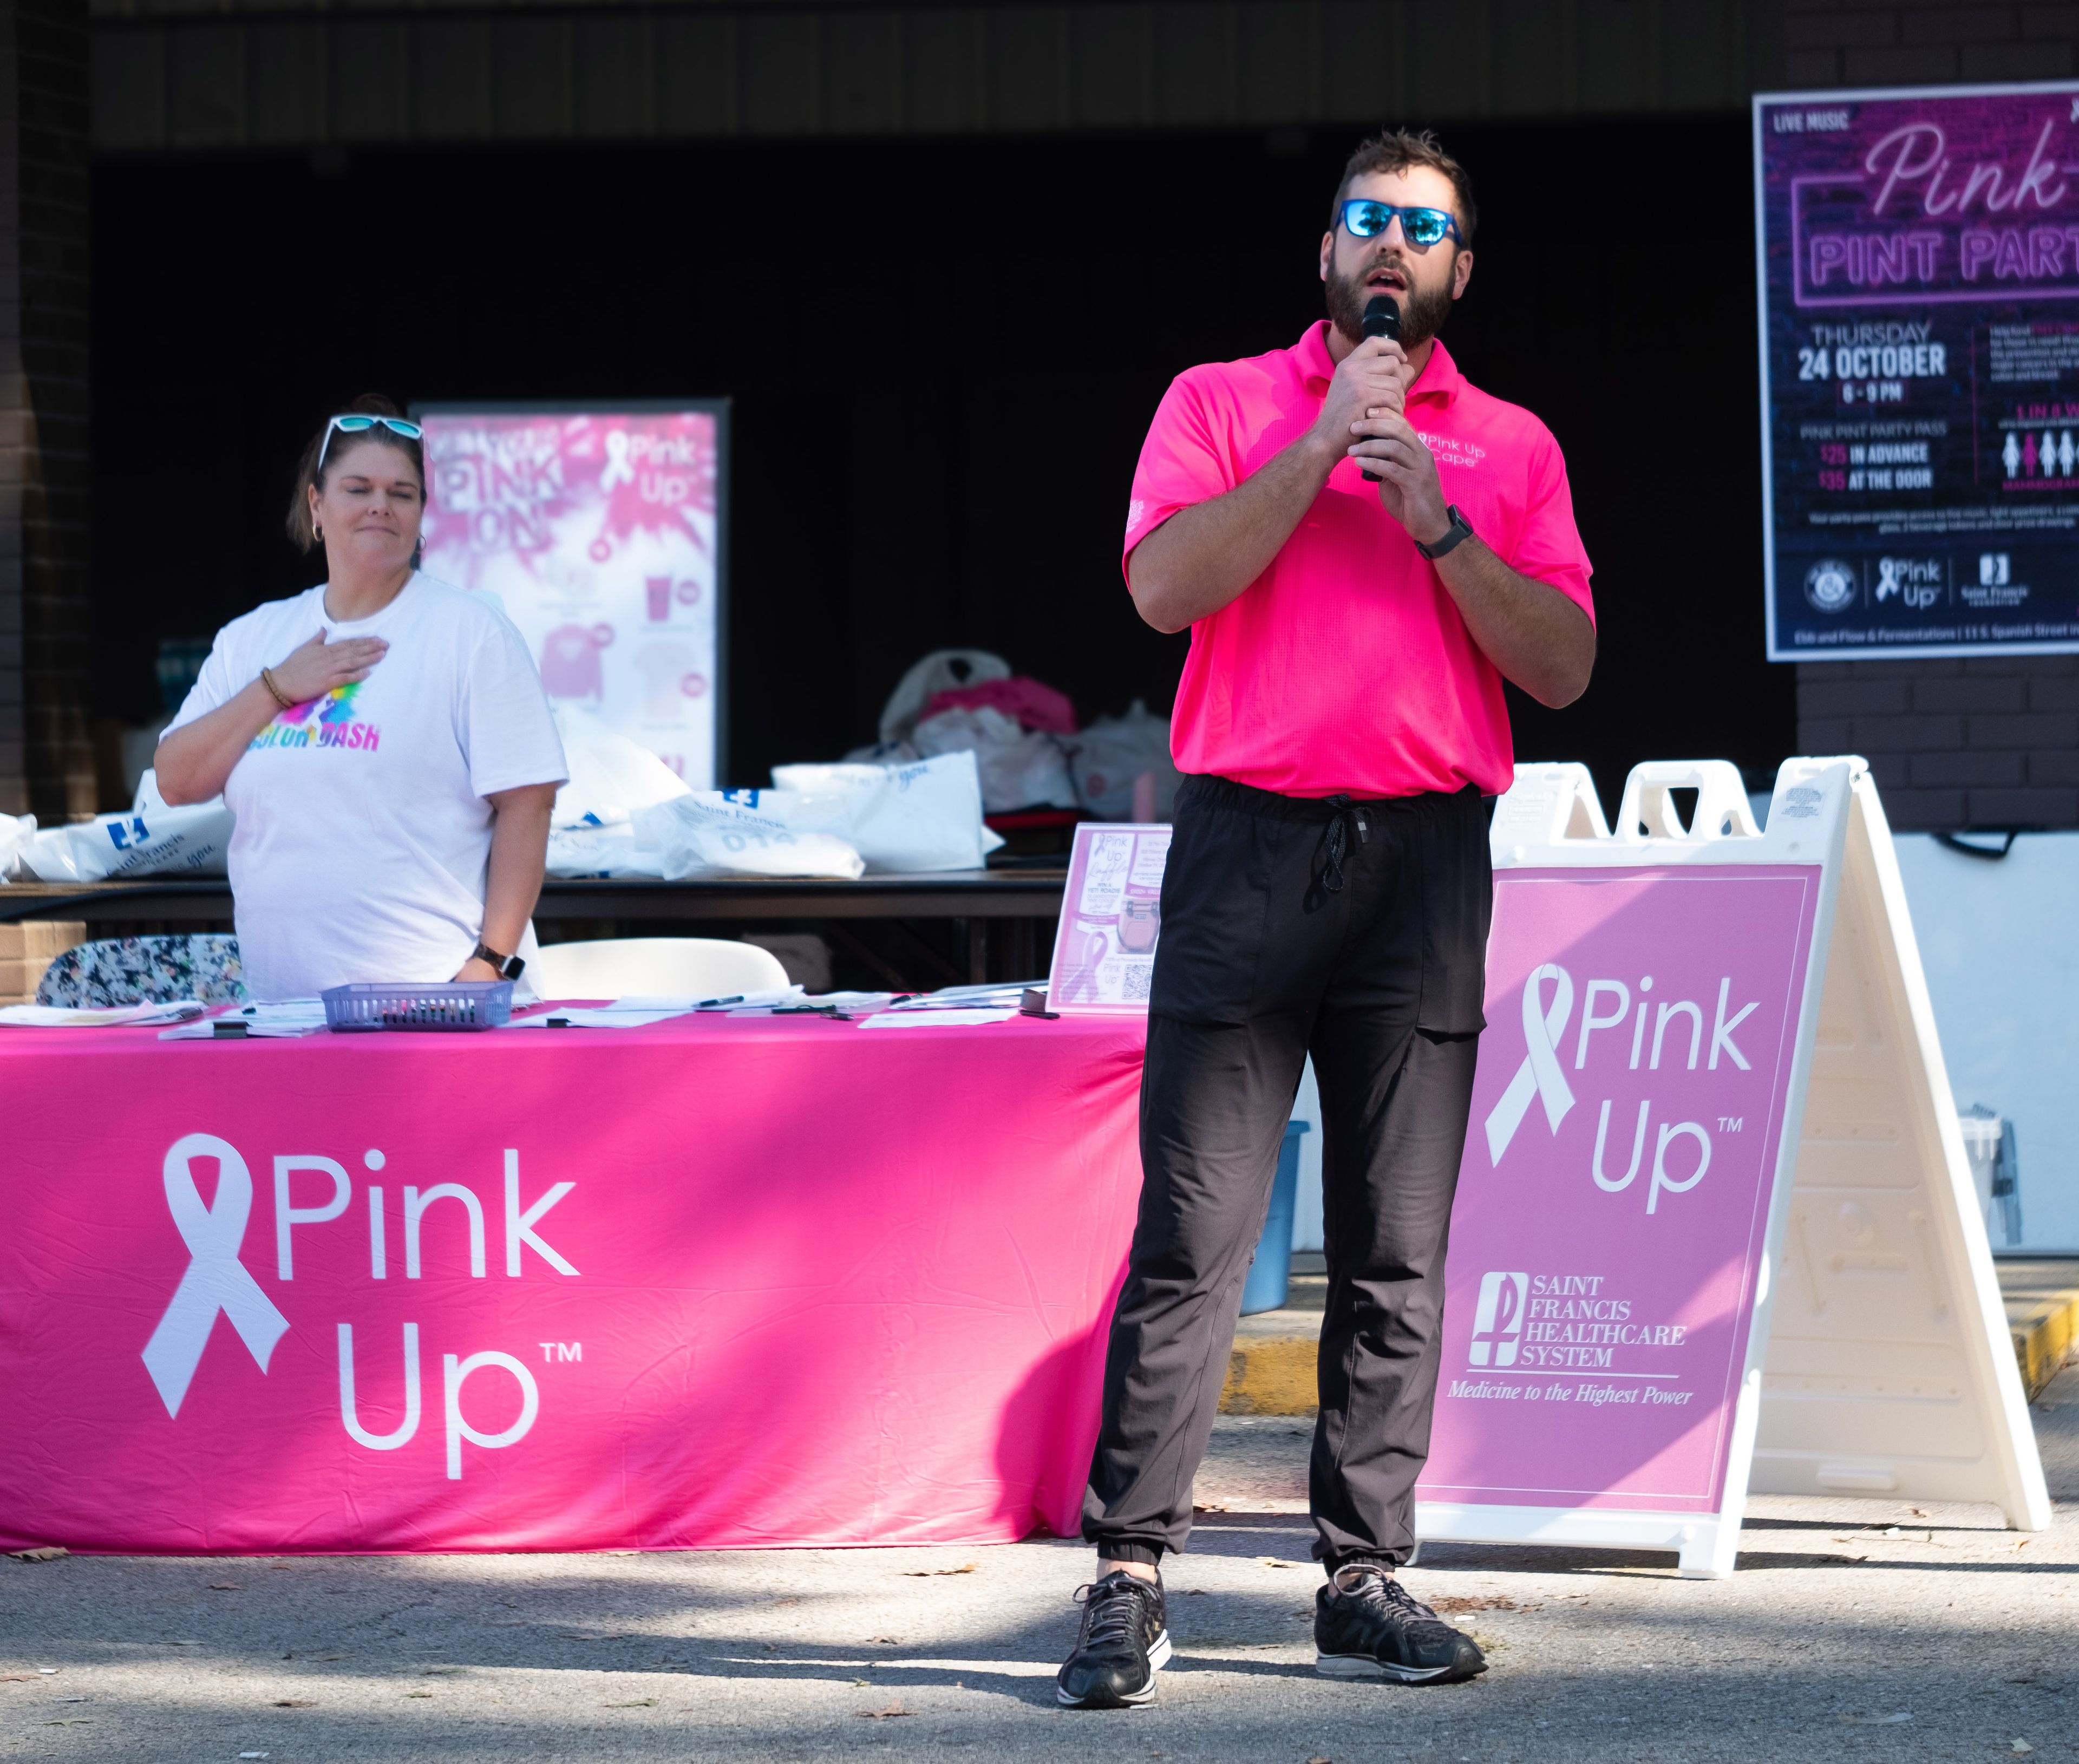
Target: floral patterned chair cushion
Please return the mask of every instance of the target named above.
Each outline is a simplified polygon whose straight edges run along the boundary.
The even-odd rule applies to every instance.
[[[53,959],[38,986],[38,1005],[99,1008],[194,999],[209,1004],[247,1002],[236,937],[218,933],[187,935],[149,935],[91,942],[65,951]]]

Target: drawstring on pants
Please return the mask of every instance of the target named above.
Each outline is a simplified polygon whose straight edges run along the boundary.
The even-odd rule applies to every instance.
[[[1368,822],[1363,809],[1346,794],[1339,793],[1325,799],[1332,813],[1324,826],[1316,855],[1319,861],[1314,882],[1305,905],[1309,912],[1325,904],[1325,893],[1341,892],[1345,885],[1344,862],[1350,852],[1352,832],[1359,846],[1368,842]]]

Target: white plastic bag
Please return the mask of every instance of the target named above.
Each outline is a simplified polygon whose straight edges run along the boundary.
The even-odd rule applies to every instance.
[[[834,834],[855,846],[868,869],[884,874],[980,868],[986,853],[1003,843],[1002,838],[983,826],[980,775],[973,752],[963,750],[901,766],[806,763],[774,767],[774,784],[795,800],[780,806],[790,825]]]
[[[32,834],[21,846],[16,862],[25,879],[51,883],[77,884],[153,875],[222,876],[236,817],[218,800],[215,803],[100,816],[90,822],[50,828]]]
[[[655,755],[574,703],[558,704],[554,713],[571,777],[558,791],[552,814],[552,828],[604,827],[627,824],[642,810],[689,792],[689,787]]]
[[[931,698],[941,692],[1011,676],[1012,669],[1006,659],[987,650],[947,649],[929,653],[905,673],[885,705],[878,726],[881,742],[891,744],[906,739]]]
[[[15,817],[0,814],[0,880],[14,880],[15,862],[21,848],[36,830],[36,818],[32,813]]]
[[[1067,742],[1070,771],[1081,804],[1103,821],[1125,821],[1132,817],[1135,781],[1144,773],[1152,773],[1154,784],[1154,815],[1159,821],[1171,818],[1174,795],[1182,778],[1169,753],[1170,721],[1149,713],[1144,701],[1136,699],[1123,718],[1101,718]]]
[[[551,827],[547,842],[546,869],[549,875],[563,879],[588,879],[604,877],[642,877],[660,879],[664,875],[658,854],[639,839],[635,826],[626,822],[610,826]]]
[[[860,852],[845,839],[827,832],[798,830],[782,812],[793,805],[773,800],[784,792],[690,792],[645,809],[634,818],[635,840],[655,853],[666,880],[729,875],[857,878],[865,868]]]
[[[1042,731],[1026,731],[1015,719],[990,706],[948,709],[918,721],[910,738],[919,752],[928,757],[965,750],[973,751],[977,764],[984,812],[1004,813],[1039,806],[1075,808],[1079,801],[1063,750],[1056,738]]]
[[[147,767],[140,774],[131,812],[133,816],[148,816],[155,813],[165,813],[170,806],[165,803],[157,784],[155,768]],[[223,798],[220,792],[204,803],[182,806],[215,808],[222,805]]]

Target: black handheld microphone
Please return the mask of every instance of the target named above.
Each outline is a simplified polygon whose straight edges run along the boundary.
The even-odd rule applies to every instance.
[[[1399,307],[1390,295],[1382,293],[1371,298],[1366,305],[1362,320],[1362,334],[1366,339],[1382,336],[1397,341],[1400,334],[1401,316]],[[1361,461],[1360,471],[1369,481],[1382,482],[1384,474],[1370,469],[1370,461]]]

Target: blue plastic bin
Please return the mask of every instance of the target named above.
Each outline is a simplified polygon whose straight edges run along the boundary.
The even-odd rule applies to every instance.
[[[480,1031],[505,1025],[510,1019],[514,982],[505,980],[489,982],[391,983],[349,983],[322,991],[328,1028],[337,1033],[387,1030]]]
[[[1244,1287],[1240,1310],[1244,1315],[1278,1309],[1284,1305],[1288,1290],[1299,1157],[1299,1136],[1310,1130],[1308,1122],[1295,1119],[1287,1124],[1279,1154],[1266,1219]]]

